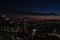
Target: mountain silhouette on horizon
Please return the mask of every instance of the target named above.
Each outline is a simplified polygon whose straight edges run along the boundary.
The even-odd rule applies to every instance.
[[[55,13],[38,13],[26,11],[19,10],[13,9],[0,9],[0,14],[6,14],[17,15],[58,15]]]

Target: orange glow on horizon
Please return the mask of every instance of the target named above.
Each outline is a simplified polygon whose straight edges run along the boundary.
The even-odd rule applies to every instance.
[[[60,20],[60,18],[29,18],[31,19],[27,19],[30,20]]]

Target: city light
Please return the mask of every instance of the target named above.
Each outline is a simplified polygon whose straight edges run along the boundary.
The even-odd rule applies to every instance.
[[[32,30],[35,32],[36,30],[37,29]]]
[[[34,19],[34,20],[31,20],[29,18],[26,18],[26,19],[24,18],[23,21],[19,21],[20,22],[12,20],[9,17],[7,17],[5,15],[3,15],[0,20],[2,21],[0,22],[0,28],[1,30],[0,30],[1,32],[8,32],[6,33],[6,37],[9,34],[10,37],[14,40],[16,39],[19,40],[20,38],[29,40],[29,39],[35,40],[36,39],[36,40],[44,39],[45,38],[47,39],[47,36],[51,38],[52,37],[53,38],[53,37],[57,37],[60,38],[60,35],[59,35],[60,33],[59,32],[60,30],[57,30],[60,29],[60,25],[58,25],[60,22],[59,20],[55,20],[55,19],[54,20],[40,20],[40,17],[39,20]],[[7,33],[9,33],[7,34]],[[33,19],[33,18],[32,18]],[[21,19],[20,19],[21,20]],[[56,25],[57,25],[57,26]],[[16,37],[16,38],[15,38]],[[8,38],[7,39],[8,39]],[[54,38],[55,39],[55,38]]]
[[[4,15],[3,13],[2,17],[6,17],[5,13]]]

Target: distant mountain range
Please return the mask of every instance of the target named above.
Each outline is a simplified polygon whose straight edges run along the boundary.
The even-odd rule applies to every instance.
[[[17,15],[58,15],[55,13],[37,13],[25,11],[18,10],[12,9],[0,9],[0,14],[6,14]]]
[[[38,16],[43,15],[56,15],[56,13],[37,13],[25,11],[18,10],[12,9],[0,9],[0,15],[5,14],[7,15],[7,17],[14,21],[21,21],[22,18],[17,15],[40,15]],[[16,15],[18,16],[13,16]],[[10,15],[10,16],[9,17],[9,15]],[[12,16],[11,17],[11,15],[12,15]]]

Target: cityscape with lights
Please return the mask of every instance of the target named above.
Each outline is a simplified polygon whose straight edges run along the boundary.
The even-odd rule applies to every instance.
[[[9,15],[8,17],[6,14],[2,14],[0,17],[0,40],[60,40],[60,16],[56,16],[52,15],[53,16],[49,15],[50,16],[46,15],[48,16],[44,15],[46,16],[39,15],[41,16],[33,15],[20,15],[19,21],[17,20],[12,20]],[[13,16],[12,18],[14,18]]]
[[[60,0],[0,0],[0,40],[60,40]]]

